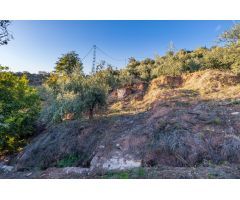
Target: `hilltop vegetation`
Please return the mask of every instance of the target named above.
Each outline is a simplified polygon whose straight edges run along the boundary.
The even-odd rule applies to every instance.
[[[118,70],[114,69],[111,65],[106,65],[105,61],[98,65],[97,70],[86,76],[83,72],[83,66],[78,56],[75,52],[71,52],[64,55],[57,61],[55,70],[46,82],[45,87],[52,99],[45,108],[43,120],[54,123],[63,121],[68,116],[66,115],[71,114],[71,118],[80,118],[88,112],[89,118],[93,118],[94,111],[99,111],[106,103],[106,98],[109,93],[115,89],[136,83],[143,82],[149,83],[155,78],[162,76],[175,76],[208,69],[216,69],[224,71],[232,72],[237,75],[240,73],[240,49],[239,40],[234,39],[239,36],[236,30],[240,30],[240,25],[236,25],[230,30],[224,33],[220,37],[221,41],[225,41],[225,46],[222,47],[218,46],[212,47],[209,49],[205,47],[191,51],[183,50],[176,52],[172,48],[163,56],[158,56],[153,60],[148,58],[142,61],[138,61],[134,58],[130,58],[126,68]]]

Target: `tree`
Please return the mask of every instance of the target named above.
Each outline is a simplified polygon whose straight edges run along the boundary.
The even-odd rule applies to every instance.
[[[155,63],[155,61],[149,58],[145,58],[147,59],[143,60],[137,68],[139,76],[142,80],[146,81],[150,81],[151,77],[151,72]]]
[[[219,41],[221,42],[225,42],[225,43],[230,45],[235,44],[239,44],[240,38],[240,23],[235,24],[231,29],[230,29],[226,31],[219,36]]]
[[[119,85],[119,72],[118,70],[114,70],[113,66],[109,64],[104,61],[102,61],[97,65],[95,74],[94,75],[101,79],[103,84],[107,85],[109,90],[112,90],[118,87]]]
[[[74,71],[74,70],[78,69],[82,74],[83,66],[83,65],[77,53],[73,51],[70,52],[65,54],[63,54],[56,63],[56,67],[55,68],[57,72],[66,73],[67,75],[71,75]]]
[[[11,22],[8,20],[0,20],[0,46],[3,45],[9,44],[7,43],[14,37],[9,33],[8,29],[7,29]]]
[[[101,80],[97,77],[95,76],[93,76],[86,79],[85,79],[82,96],[80,98],[82,99],[85,109],[88,109],[89,119],[93,119],[94,109],[95,111],[96,107],[100,108],[106,104],[108,89],[107,85],[103,84]]]
[[[82,117],[82,114],[88,114],[90,120],[93,118],[94,112],[96,109],[100,108],[106,104],[107,93],[108,93],[110,87],[108,84],[108,77],[110,68],[99,70],[96,73],[88,76],[86,76],[78,70],[74,70],[70,76],[64,75],[60,75],[56,72],[51,74],[45,85],[46,91],[50,94],[49,97],[47,106],[43,109],[41,117],[42,121],[48,123],[58,123],[64,120],[65,116],[71,113],[75,119]]]
[[[134,58],[132,56],[131,59],[130,57],[126,68],[130,75],[134,77],[134,78],[138,78],[139,76],[139,74],[137,68],[140,64],[141,63]]]
[[[6,67],[1,67],[0,70],[0,152],[7,151],[14,151],[23,145],[25,139],[33,133],[34,128],[34,124],[37,118],[40,108],[40,100],[36,90],[29,86],[26,76],[19,77],[10,72],[8,72]]]
[[[161,75],[170,75],[174,76],[179,75],[182,73],[182,69],[183,65],[182,61],[175,55],[167,55],[162,57],[158,56],[157,55],[155,62],[155,66],[151,72],[151,77],[154,78],[155,78]]]

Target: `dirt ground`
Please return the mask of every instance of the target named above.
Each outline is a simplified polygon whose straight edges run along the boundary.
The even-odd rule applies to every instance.
[[[85,179],[240,179],[240,165],[209,165],[211,166],[187,167],[173,167],[165,166],[159,167],[141,168],[137,168],[130,170],[119,171],[99,172],[98,173],[94,172],[84,171],[84,169],[76,167],[60,168],[50,168],[46,170],[40,171],[34,171],[12,172],[5,172],[2,170],[0,170],[0,178],[3,179],[80,179],[78,178]]]

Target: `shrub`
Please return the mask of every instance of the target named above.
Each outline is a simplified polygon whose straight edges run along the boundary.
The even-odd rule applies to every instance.
[[[64,118],[67,114],[72,114],[76,118],[81,117],[83,113],[88,113],[90,119],[93,118],[94,111],[99,108],[105,105],[106,103],[107,94],[110,88],[105,78],[106,71],[99,71],[89,76],[86,76],[80,73],[79,74],[79,70],[75,70],[70,76],[56,73],[52,74],[46,82],[45,87],[46,91],[50,95],[44,95],[49,97],[47,101],[48,103],[43,110],[41,114],[41,120],[49,124],[62,122]]]
[[[74,155],[69,155],[58,161],[57,166],[58,167],[62,168],[65,167],[69,167],[76,166],[78,162],[79,158],[80,157],[76,154],[72,154]]]
[[[27,137],[33,134],[34,130],[34,124],[39,112],[40,106],[40,100],[36,90],[28,85],[28,81],[26,78],[26,76],[18,77],[14,75],[10,72],[6,71],[7,68],[1,67],[0,72],[0,152],[7,151],[16,151],[20,147],[21,147]]]

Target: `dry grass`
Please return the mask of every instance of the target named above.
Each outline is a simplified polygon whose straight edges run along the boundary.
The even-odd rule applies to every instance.
[[[131,112],[142,112],[150,109],[157,101],[164,102],[176,101],[180,102],[188,102],[189,104],[202,100],[219,100],[240,99],[240,77],[239,77],[228,71],[212,70],[205,70],[174,77],[168,76],[161,76],[153,80],[146,91],[144,96],[142,100],[135,100],[133,96],[129,95],[128,100],[123,102],[124,101],[118,101],[112,104],[109,108],[110,113]]]
[[[227,71],[211,70],[203,70],[205,71],[201,71],[189,74],[184,76],[184,84],[183,88],[188,89],[197,90],[200,94],[202,99],[224,99],[235,98],[239,97],[240,81],[240,77],[237,76],[232,73]]]

